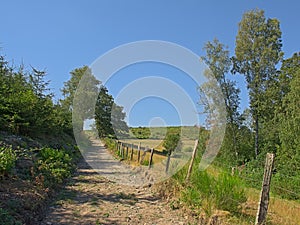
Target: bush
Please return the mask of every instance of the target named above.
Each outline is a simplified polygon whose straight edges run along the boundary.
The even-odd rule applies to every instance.
[[[149,164],[149,160],[146,159],[142,161],[141,164],[141,165],[146,166],[150,165]]]
[[[115,150],[116,148],[116,143],[114,139],[108,138],[107,137],[103,139],[104,143],[107,148],[111,150]]]
[[[59,150],[50,148],[43,148],[39,153],[39,159],[37,163],[39,173],[40,171],[45,178],[45,182],[46,186],[52,186],[56,184],[61,184],[65,178],[69,177],[71,175],[72,171],[74,168],[70,155],[63,150]]]
[[[0,224],[7,225],[19,225],[23,224],[19,221],[15,220],[15,218],[8,213],[9,212],[1,208],[0,209]]]
[[[15,163],[17,159],[15,152],[10,148],[6,147],[0,147],[0,175],[2,175],[10,172],[11,170],[15,165]]]

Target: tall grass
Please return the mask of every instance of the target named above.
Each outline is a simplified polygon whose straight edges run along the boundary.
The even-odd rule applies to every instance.
[[[186,204],[190,206],[194,209],[202,209],[209,217],[215,209],[228,211],[235,213],[240,211],[242,203],[246,202],[246,197],[243,184],[238,177],[232,176],[226,173],[222,173],[216,176],[210,174],[206,171],[195,170],[192,175],[189,183],[186,188],[182,192],[182,199]],[[181,182],[184,182],[183,178],[183,174],[178,173],[175,177],[181,179]]]

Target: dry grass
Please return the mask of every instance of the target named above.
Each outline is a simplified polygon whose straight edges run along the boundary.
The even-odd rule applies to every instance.
[[[128,160],[126,160],[129,164],[136,166],[138,166],[139,165],[137,161],[138,157],[138,152],[135,148],[133,154],[133,161],[129,160],[130,159],[131,149],[129,149],[128,154]],[[167,158],[164,156],[159,155],[155,154],[153,155],[152,164],[159,163]],[[147,160],[149,163],[150,157],[150,152],[146,152],[144,159],[145,162]],[[144,153],[144,152],[141,151],[140,154],[140,159],[142,159],[142,157]]]
[[[282,199],[278,197],[271,194],[269,205],[268,215],[266,224],[273,225],[296,225],[300,224],[300,202]],[[254,224],[255,219],[257,211],[260,191],[252,188],[245,188],[246,193],[247,197],[247,201],[242,207],[242,213],[239,215],[231,215],[224,220],[224,224],[242,224],[247,225]],[[137,139],[128,139],[123,141],[127,143],[132,143],[136,145],[140,143],[144,146],[153,147],[158,150],[163,150],[162,144],[162,140],[144,139],[141,140]],[[222,171],[218,168],[211,165],[208,169],[209,173],[216,176]],[[183,140],[183,148],[188,147],[194,147],[194,140]],[[166,157],[153,154],[153,163],[158,163],[165,159]],[[137,160],[137,150],[134,151],[133,160],[129,163],[133,164],[138,165]],[[144,159],[149,161],[150,154],[148,151]],[[129,155],[130,157],[131,148],[129,151]],[[142,157],[143,152],[141,152]]]
[[[277,196],[273,196],[271,192],[269,204],[267,220],[266,224],[273,225],[300,225],[300,202],[289,200],[283,199]],[[260,194],[260,191],[256,189],[246,187],[245,190],[247,198],[247,202],[242,206],[242,214],[238,216],[232,216],[228,218],[228,224],[243,224],[247,225],[254,224],[255,219],[258,207],[258,203]],[[209,173],[214,176],[218,176],[222,172],[218,167],[211,166],[207,168]]]
[[[150,139],[123,139],[125,140],[121,140],[119,141],[132,144],[136,145],[140,145],[138,144],[141,143],[141,146],[146,147],[153,148],[157,150],[163,150],[163,145],[162,147],[163,141],[164,140]]]
[[[269,205],[267,221],[271,224],[286,225],[296,225],[300,224],[300,203],[295,201],[288,200],[282,199],[276,196],[271,195]],[[247,205],[245,211],[245,213],[250,215],[255,216],[257,211],[260,192],[256,189],[248,188],[247,190],[247,194],[248,198]]]

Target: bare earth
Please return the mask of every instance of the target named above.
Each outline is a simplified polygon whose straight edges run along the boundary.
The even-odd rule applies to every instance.
[[[151,184],[151,176],[145,172],[134,173],[135,171],[128,173],[131,168],[129,166],[114,159],[99,141],[94,141],[94,147],[89,157],[86,157],[86,161],[92,160],[94,161],[93,157],[101,155],[98,162],[96,170],[93,169],[84,161],[80,163],[76,174],[66,185],[63,191],[58,194],[58,198],[55,202],[49,209],[47,215],[41,224],[44,225],[69,224],[79,225],[122,224],[158,224],[166,225],[170,224],[198,224],[193,217],[189,216],[181,209],[175,209],[171,207],[171,202],[161,198],[151,185],[145,185],[146,183]],[[142,181],[143,185],[133,185],[134,180]],[[121,176],[115,176],[114,173],[121,173]]]

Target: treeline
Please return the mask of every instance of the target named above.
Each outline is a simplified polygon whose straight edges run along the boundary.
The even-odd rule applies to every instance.
[[[275,173],[274,178],[276,182],[283,184],[291,190],[296,190],[299,186],[300,170],[300,100],[300,53],[294,53],[292,57],[284,59],[280,26],[280,22],[276,19],[265,17],[264,11],[256,9],[245,13],[240,21],[235,43],[235,54],[230,57],[228,48],[217,39],[206,43],[204,49],[207,54],[201,58],[209,67],[223,93],[227,114],[227,127],[225,137],[217,160],[225,167],[247,164],[246,170],[249,176],[259,179],[262,175],[255,177],[256,172],[260,171],[264,163],[266,152],[272,152],[276,154]],[[239,112],[240,96],[240,90],[231,78],[236,74],[244,75],[250,100],[249,108],[242,113]],[[213,97],[214,93],[205,87],[200,87],[200,93],[204,90]],[[288,181],[284,181],[285,177],[289,177]]]
[[[38,70],[32,67],[30,71],[26,71],[23,65],[16,68],[8,64],[4,57],[0,55],[0,130],[10,133],[28,136],[37,136],[43,134],[58,134],[64,132],[72,135],[71,116],[70,112],[61,102],[55,103],[53,101],[53,96],[48,86],[50,82],[45,80],[46,72]]]

